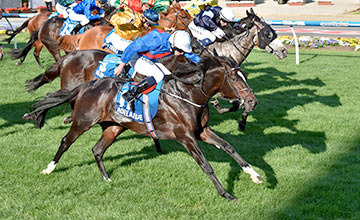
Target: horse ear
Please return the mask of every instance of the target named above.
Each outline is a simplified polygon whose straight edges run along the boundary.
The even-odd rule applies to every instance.
[[[255,13],[252,7],[250,10],[251,15],[252,14],[255,15]]]
[[[250,17],[251,15],[247,9],[246,11],[247,17]]]

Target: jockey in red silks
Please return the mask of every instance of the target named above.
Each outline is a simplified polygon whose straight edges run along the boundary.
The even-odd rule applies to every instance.
[[[175,31],[172,35],[160,29],[156,29],[131,43],[125,50],[122,56],[120,64],[115,70],[115,76],[121,73],[126,63],[130,61],[135,71],[143,75],[147,76],[147,78],[143,80],[121,96],[129,103],[132,103],[135,97],[139,94],[162,80],[166,75],[170,75],[171,73],[163,64],[158,61],[159,59],[173,54],[177,56],[183,55],[195,63],[198,63],[201,59],[198,55],[192,54],[191,39],[188,32],[181,30]],[[192,56],[186,56],[186,53],[190,53]]]
[[[120,11],[127,10],[125,9],[129,8],[133,11],[135,11],[141,14],[147,9],[154,7],[155,1],[156,0],[116,0],[114,6]]]

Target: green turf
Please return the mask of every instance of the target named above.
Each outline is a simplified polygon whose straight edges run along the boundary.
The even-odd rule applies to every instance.
[[[237,203],[230,202],[220,197],[210,180],[187,153],[182,146],[172,141],[160,141],[165,153],[161,155],[157,153],[151,140],[127,130],[104,155],[104,162],[113,181],[109,183],[103,181],[92,154],[91,149],[101,134],[100,128],[96,126],[79,138],[63,156],[52,175],[41,175],[40,171],[52,160],[62,138],[68,130],[70,125],[62,125],[62,119],[70,113],[67,107],[59,107],[49,112],[45,126],[41,130],[34,128],[33,123],[20,119],[28,110],[30,105],[36,98],[59,88],[59,79],[29,95],[24,88],[24,81],[40,74],[43,70],[39,69],[31,52],[23,65],[15,66],[15,61],[6,56],[0,65],[0,219],[163,219],[235,219],[248,220],[360,219],[360,181],[360,96],[359,52],[300,51],[300,65],[295,65],[294,51],[290,51],[288,59],[279,60],[263,51],[254,50],[242,67],[249,75],[249,84],[254,90],[259,102],[257,109],[250,114],[245,133],[237,129],[238,113],[220,115],[211,109],[210,125],[219,135],[233,145],[236,149],[263,177],[264,183],[259,185],[252,183],[250,179],[228,155],[214,147],[200,143],[201,148],[213,167],[217,176],[227,190],[239,199]],[[46,67],[54,62],[51,56],[44,50],[40,56]],[[28,34],[24,33],[18,37],[19,47],[23,47]],[[5,45],[5,52],[13,46]]]

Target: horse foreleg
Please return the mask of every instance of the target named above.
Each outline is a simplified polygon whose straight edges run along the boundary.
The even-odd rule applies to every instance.
[[[103,132],[101,137],[92,150],[99,169],[105,181],[111,181],[111,180],[108,175],[103,162],[102,159],[105,152],[111,145],[119,134],[120,134],[127,129],[118,125],[114,125],[108,126],[102,125],[103,129]]]
[[[251,165],[246,162],[236,151],[231,145],[217,135],[216,135],[214,131],[212,131],[210,127],[205,127],[203,131],[200,135],[200,139],[205,142],[209,144],[213,145],[220,149],[221,149],[231,156],[241,167],[245,173],[249,174],[253,182],[258,183],[262,183],[262,181],[259,174],[251,167]]]
[[[42,68],[42,64],[41,64],[39,56],[42,48],[43,46],[43,44],[41,42],[37,41],[35,43],[35,49],[33,53],[34,56],[40,68]]]
[[[216,99],[210,102],[215,109],[221,114],[229,112],[234,112],[238,110],[240,106],[240,102],[238,101],[231,101],[232,105],[232,107],[228,108],[224,108],[220,107],[220,103],[219,103],[218,99]]]
[[[242,132],[243,130],[244,132],[246,125],[247,118],[248,116],[248,112],[244,110],[243,109],[242,115],[242,119],[243,120],[239,121],[238,126]]]
[[[226,199],[236,201],[236,198],[226,191],[217,178],[214,173],[213,169],[203,154],[198,145],[195,138],[190,134],[186,134],[184,131],[181,136],[181,137],[178,138],[179,143],[180,143],[186,148],[189,153],[195,160],[201,168],[203,172],[207,174],[215,186],[219,194],[220,195]]]
[[[41,174],[48,174],[52,173],[64,152],[66,152],[75,140],[83,133],[89,129],[92,125],[92,124],[84,122],[80,125],[82,126],[77,126],[73,123],[71,127],[69,132],[62,138],[61,143],[56,154],[55,155],[54,159],[49,163],[46,169],[42,170]]]

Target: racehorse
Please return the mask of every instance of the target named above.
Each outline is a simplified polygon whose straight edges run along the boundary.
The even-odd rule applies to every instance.
[[[255,108],[257,101],[243,77],[228,58],[222,57],[207,56],[198,64],[192,64],[179,65],[174,73],[175,78],[171,75],[165,77],[165,81],[160,92],[158,112],[153,120],[153,124],[159,138],[166,140],[175,140],[184,146],[201,168],[209,177],[220,195],[229,200],[236,200],[236,198],[226,191],[215,175],[213,169],[197,144],[197,139],[223,150],[231,156],[251,178],[254,183],[262,183],[259,175],[236,151],[231,145],[221,138],[208,126],[209,114],[209,108],[207,104],[210,98],[220,91],[226,94],[226,98],[244,100],[246,109],[251,111]],[[92,150],[99,169],[105,181],[111,181],[105,168],[102,158],[108,148],[121,133],[128,129],[145,136],[150,136],[144,125],[115,113],[115,98],[122,83],[113,78],[104,78],[96,81],[91,81],[78,87],[71,91],[50,93],[42,100],[35,104],[33,112],[27,114],[27,119],[35,119],[37,115],[47,109],[70,101],[75,100],[74,111],[73,115],[74,119],[69,132],[62,138],[61,143],[54,158],[42,172],[42,174],[49,174],[53,172],[63,154],[79,136],[98,123],[102,128],[102,135]]]
[[[37,33],[32,33],[30,39],[24,48],[20,51],[25,57],[31,46],[36,40],[40,40],[57,62],[60,58],[60,49],[58,46],[58,39],[60,38],[59,33],[64,23],[65,19],[57,17],[52,17],[54,18],[49,19],[42,25]],[[117,9],[106,4],[103,8],[105,12],[105,17],[98,21],[90,21],[85,27],[86,30],[97,25],[104,25],[106,24],[111,25],[108,21],[113,14],[117,12]]]
[[[243,18],[237,22],[241,28],[237,29],[235,28],[231,28],[232,32],[227,29],[232,26],[228,25],[224,31],[227,36],[227,41],[215,42],[205,49],[200,47],[193,49],[201,55],[202,53],[207,54],[213,54],[221,56],[232,57],[240,67],[241,64],[247,57],[255,46],[257,46],[276,56],[280,59],[287,58],[287,50],[286,48],[277,37],[275,30],[262,19],[256,15],[251,7],[250,12],[246,10],[247,17]],[[241,105],[236,101],[232,103],[234,105],[230,108],[221,108],[217,99],[211,103],[220,114],[232,111],[237,111]],[[242,112],[242,118],[238,125],[241,130],[245,129],[248,113],[245,111]]]
[[[27,28],[30,34],[31,35],[41,27],[45,22],[48,18],[50,16],[51,12],[45,11],[25,21],[22,25],[12,32],[12,33],[9,38],[5,39],[2,40],[2,41],[10,43],[11,40],[19,33],[25,28]],[[22,58],[15,64],[17,65],[21,65],[24,61],[28,52],[35,46],[35,50],[33,54],[40,68],[42,68],[42,66],[39,57],[43,44],[38,40],[33,41],[35,42],[31,41],[28,46],[27,44],[26,46],[26,50],[22,50],[14,49],[10,51],[9,52],[11,56],[15,59]]]
[[[96,49],[103,50],[113,53],[107,49],[103,49],[102,46],[104,43],[104,39],[113,28],[114,27],[108,26],[97,26],[88,30],[82,34],[72,35],[74,36],[66,35],[60,38],[58,43],[61,49],[67,52],[72,52],[76,50],[81,50]],[[192,20],[193,19],[189,13],[182,9],[179,3],[176,3],[171,5],[168,9],[167,13],[160,13],[159,26],[164,28],[167,30],[185,30]],[[147,33],[152,30],[152,28],[140,34],[139,38]]]

